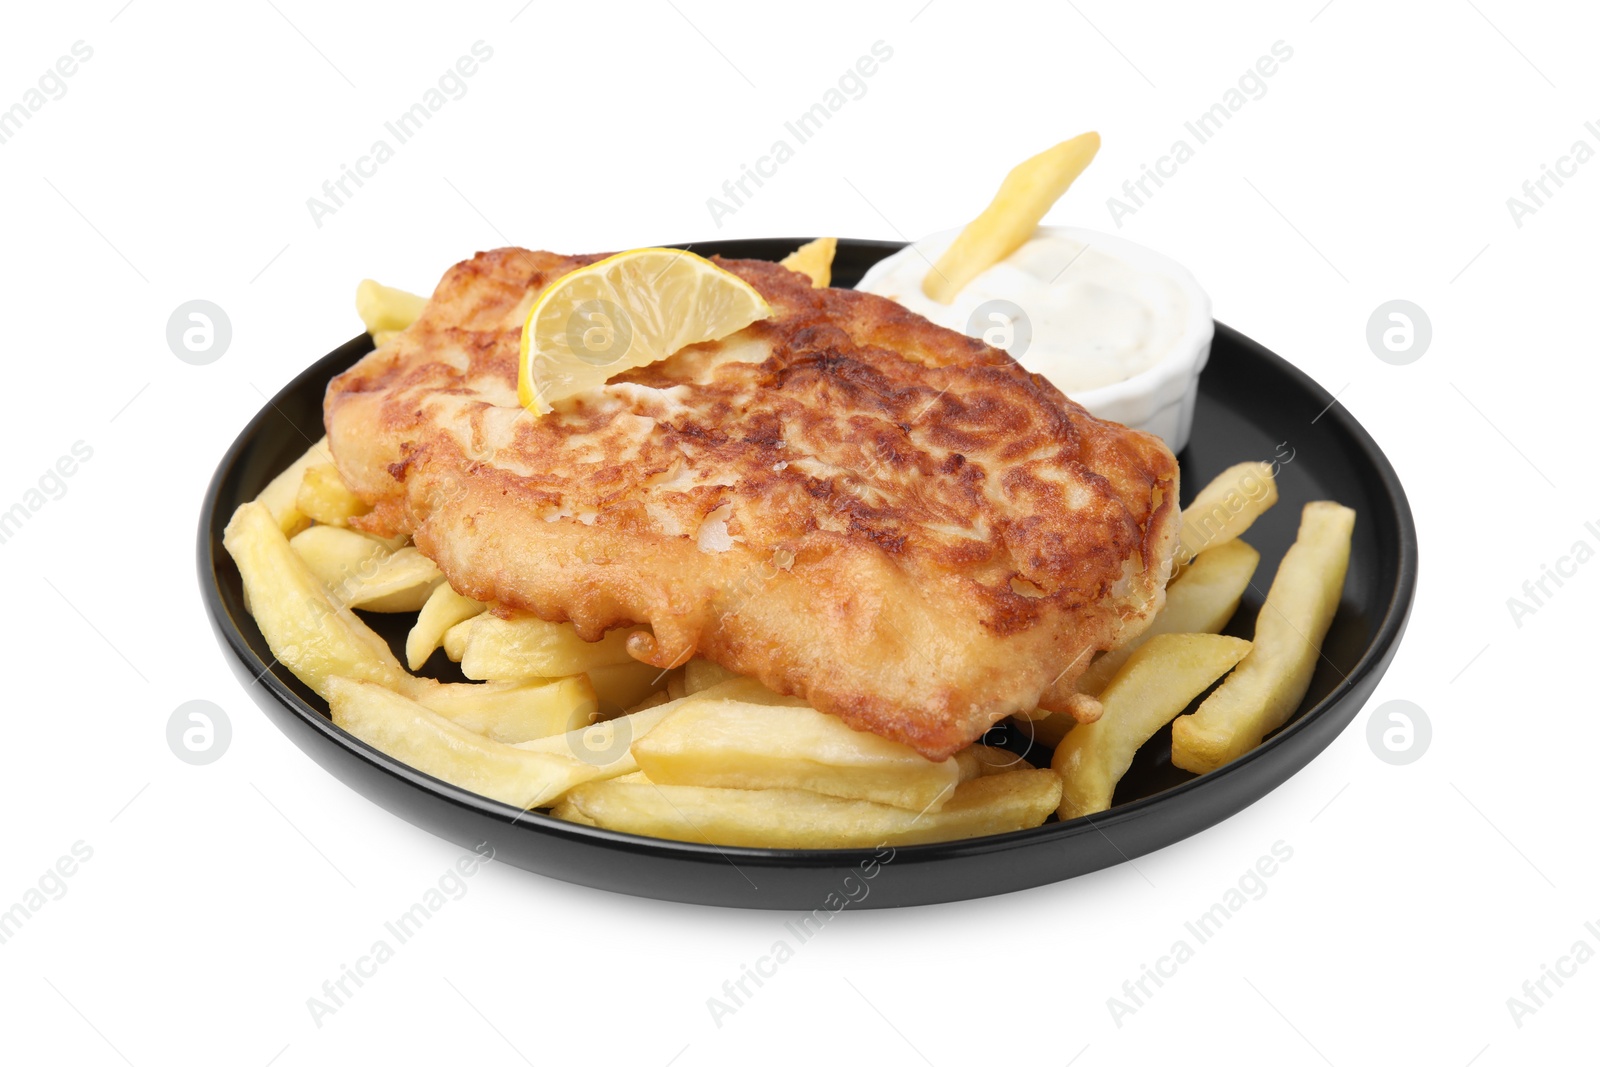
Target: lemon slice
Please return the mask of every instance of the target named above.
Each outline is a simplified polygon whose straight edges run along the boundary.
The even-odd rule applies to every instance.
[[[518,385],[519,402],[537,414],[546,414],[557,401],[600,387],[615,375],[665,359],[688,345],[722,339],[771,314],[770,306],[749,283],[699,256],[682,250],[648,248],[624,252],[568,273],[551,284],[533,304],[522,331]]]

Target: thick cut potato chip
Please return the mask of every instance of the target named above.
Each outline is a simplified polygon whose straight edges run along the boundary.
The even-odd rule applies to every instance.
[[[300,457],[276,476],[258,496],[257,502],[267,509],[286,536],[292,536],[307,527],[312,520],[298,509],[298,494],[306,471],[314,465],[332,465],[332,456],[325,436],[313,445]]]
[[[1173,762],[1182,769],[1204,774],[1246,753],[1287,720],[1305,696],[1321,653],[1321,646],[1338,607],[1349,562],[1355,511],[1336,503],[1323,501],[1306,504],[1296,542],[1285,555],[1258,615],[1251,651],[1217,690],[1194,713],[1173,722]]]
[[[306,469],[297,493],[296,504],[299,511],[316,522],[336,526],[343,526],[352,518],[366,513],[371,508],[350,490],[332,463],[312,465]]]
[[[1141,644],[1163,633],[1219,633],[1231,619],[1259,561],[1259,553],[1243,541],[1231,539],[1206,550],[1167,587],[1165,604],[1144,632],[1116,649],[1098,656],[1077,683],[1081,695],[1098,695]],[[1095,715],[1048,713],[1042,716],[1017,716],[1018,726],[1038,744],[1057,747],[1077,723],[1094,721]]]
[[[382,285],[371,279],[365,279],[358,286],[356,296],[356,309],[368,331],[379,345],[410,325],[421,313],[427,302],[427,298],[398,289]]]
[[[1138,749],[1249,651],[1249,641],[1213,634],[1162,634],[1151,639],[1136,651],[1102,693],[1104,713],[1096,722],[1077,724],[1056,747],[1051,767],[1062,777],[1064,789],[1058,816],[1064,820],[1109,809],[1116,785],[1129,768]]]
[[[1187,566],[1200,552],[1239,537],[1266,511],[1277,502],[1278,492],[1270,463],[1248,462],[1232,466],[1220,474],[1204,487],[1189,506],[1183,510],[1176,564],[1180,567]]]
[[[1103,712],[1102,704],[1094,697],[1084,692],[1075,692],[1067,699],[1068,711],[1046,712],[1042,714],[1013,716],[1013,720],[1024,734],[1033,742],[1054,747],[1076,724],[1096,721]]]
[[[407,637],[406,648],[407,664],[412,671],[419,670],[438,647],[449,628],[483,613],[486,605],[457,593],[444,581],[435,587],[421,608],[414,624]]]
[[[592,686],[584,675],[551,681],[442,684],[426,679],[412,679],[404,693],[428,709],[466,729],[502,743],[515,744],[566,733],[586,727],[598,719],[598,706]]]
[[[632,746],[636,760],[652,782],[750,789],[802,789],[831,796],[888,804],[913,810],[937,810],[953,791],[961,776],[955,759],[932,762],[904,744],[852,729],[841,720],[798,703],[779,707],[703,696],[689,696],[670,719]]]
[[[1168,586],[1164,606],[1144,632],[1121,647],[1098,657],[1080,679],[1078,685],[1081,692],[1098,695],[1139,647],[1152,638],[1164,634],[1215,634],[1225,628],[1234,614],[1259,562],[1259,552],[1243,541],[1231,540],[1206,550]]]
[[[612,630],[596,643],[583,640],[570,623],[552,623],[524,613],[507,619],[487,612],[463,624],[465,641],[460,662],[464,676],[478,680],[498,680],[537,677],[561,677],[585,672],[592,669],[635,662],[627,651],[627,640],[632,630]],[[447,651],[452,630],[446,633]]]
[[[928,298],[948,305],[971,280],[1015,251],[1031,237],[1046,213],[1094,158],[1101,144],[1098,133],[1089,132],[1059,144],[1018,164],[1006,177],[994,198],[981,214],[966,226],[926,276],[921,289]]]
[[[395,547],[377,538],[337,526],[320,525],[311,527],[291,537],[289,544],[316,576],[344,603],[348,597],[339,594],[340,587],[360,581],[363,575],[375,570],[379,561],[393,552]]]
[[[289,543],[336,598],[347,606],[378,612],[417,611],[443,579],[435,564],[414,547],[404,547],[337,526],[316,525],[295,536]]]
[[[407,546],[385,557],[370,575],[338,590],[348,596],[348,606],[374,612],[388,613],[417,611],[425,606],[435,589],[445,582],[443,576],[434,563],[413,546]]]
[[[446,630],[441,641],[442,646],[446,652],[447,658],[459,664],[465,653],[468,635],[474,619],[469,619],[452,626]]]
[[[836,251],[837,239],[830,237],[816,239],[803,245],[780,261],[780,265],[790,270],[807,275],[811,279],[813,288],[827,288],[831,280],[831,265]]]
[[[516,748],[602,769],[602,773],[589,775],[585,781],[595,778],[611,778],[640,771],[632,747],[677,711],[682,701],[669,701],[560,735],[518,744]],[[736,694],[740,690],[731,688],[710,690],[710,697]]]
[[[275,657],[322,697],[327,698],[329,679],[339,676],[373,682],[412,699],[460,727],[503,741],[522,741],[576,729],[593,721],[595,702],[592,688],[583,676],[552,682],[451,685],[411,676],[402,669],[385,642],[335,597],[290,545],[265,507],[253,501],[236,511],[223,540],[239,568],[257,622]]]
[[[1022,756],[1006,749],[978,744],[974,744],[952,756],[960,768],[960,780],[964,782],[976,777],[992,775],[1018,770],[1032,769],[1032,765]]]
[[[426,773],[476,793],[523,808],[549,806],[576,785],[638,770],[628,750],[628,738],[642,736],[674,710],[666,705],[623,718],[516,745],[502,744],[465,728],[413,700],[375,685],[334,677],[327,686],[334,723],[375,748]]]
[[[634,834],[719,845],[776,848],[846,848],[917,844],[1008,832],[1040,825],[1059,804],[1061,781],[1051,770],[1021,770],[975,778],[960,784],[941,810],[921,813],[897,807],[791,789],[754,790],[647,783],[593,782],[574,788],[554,811],[557,816]]]
[[[684,667],[684,684],[687,695],[692,695],[738,676],[717,664],[703,658],[694,657]]]
[[[381,686],[333,676],[327,683],[328,699],[334,723],[371,746],[423,772],[473,792],[523,809],[550,803],[576,783],[589,780],[604,773],[600,767],[577,760],[503,744],[462,727],[418,703]]]
[[[740,676],[732,676],[694,695],[701,697],[712,697],[751,704],[788,707],[807,706],[800,698],[781,695],[769,689],[756,679]]]
[[[339,675],[401,689],[410,679],[384,641],[335,598],[290,545],[278,523],[264,505],[252,501],[237,508],[224,534],[224,546],[236,563],[257,624],[276,658],[322,697],[327,698],[328,678]]]

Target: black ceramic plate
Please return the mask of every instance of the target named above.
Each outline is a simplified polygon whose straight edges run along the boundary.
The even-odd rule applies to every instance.
[[[1369,698],[1394,654],[1410,611],[1417,571],[1417,539],[1405,494],[1390,464],[1366,432],[1325,390],[1282,359],[1220,323],[1201,387],[1191,442],[1180,457],[1185,498],[1236,461],[1280,458],[1280,503],[1253,526],[1247,538],[1263,553],[1259,579],[1233,622],[1233,631],[1248,637],[1267,581],[1292,540],[1304,502],[1330,498],[1356,508],[1358,517],[1346,589],[1305,702],[1290,722],[1251,753],[1207,776],[1195,777],[1172,767],[1166,730],[1146,744],[1117,790],[1113,809],[1095,817],[967,841],[897,848],[886,863],[871,850],[777,850],[729,848],[645,838],[567,823],[480,797],[400,764],[333,726],[320,700],[275,661],[244,607],[239,575],[222,547],[222,532],[232,512],[321,435],[324,386],[372,347],[365,335],[345,344],[307,369],[256,415],[223,457],[202,506],[198,547],[201,590],[215,630],[248,693],[309,756],[377,804],[465,848],[488,840],[499,860],[582,885],[664,899],[726,906],[812,910],[844,896],[847,877],[871,870],[870,891],[854,907],[891,907],[957,900],[1022,889],[1094,871],[1164,847],[1231,816],[1281,784],[1331,742]],[[885,242],[841,240],[834,268],[834,284],[852,286],[868,266],[902,246]],[[768,239],[699,244],[696,253],[778,260],[804,239]],[[368,616],[397,647],[404,644],[399,617]],[[1047,765],[1049,752],[1033,751],[1028,758]],[[1021,751],[1027,742],[1013,735],[1006,742]]]

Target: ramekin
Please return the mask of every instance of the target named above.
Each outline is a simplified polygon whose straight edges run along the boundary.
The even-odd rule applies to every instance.
[[[1156,364],[1118,383],[1067,394],[1096,416],[1160,436],[1175,453],[1186,446],[1191,432],[1200,375],[1208,360],[1214,335],[1210,298],[1187,269],[1171,259],[1144,246],[1115,235],[1077,227],[1040,227],[1040,233],[1079,241],[1138,270],[1164,276],[1186,296],[1185,318],[1179,338]],[[888,271],[890,261],[904,254],[930,254],[933,249],[943,250],[959,230],[936,233],[916,244],[926,246],[920,253],[909,248],[869,268],[857,288],[867,289]]]

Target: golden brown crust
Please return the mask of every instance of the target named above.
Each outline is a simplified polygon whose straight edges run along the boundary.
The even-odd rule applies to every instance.
[[[934,325],[888,300],[846,289],[811,289],[806,279],[770,262],[718,261],[759,289],[774,315],[719,343],[695,346],[534,418],[515,400],[520,326],[541,286],[596,258],[507,249],[480,254],[447,272],[421,320],[330,385],[325,408],[331,446],[343,476],[375,509],[363,523],[381,534],[409,532],[463,594],[574,623],[590,639],[615,626],[647,622],[656,636],[632,651],[663,667],[696,653],[937,759],[966,746],[1006,714],[1066,699],[1094,650],[1113,646],[1159,607],[1176,530],[1177,465],[1160,440],[1093,417],[998,350]]]

